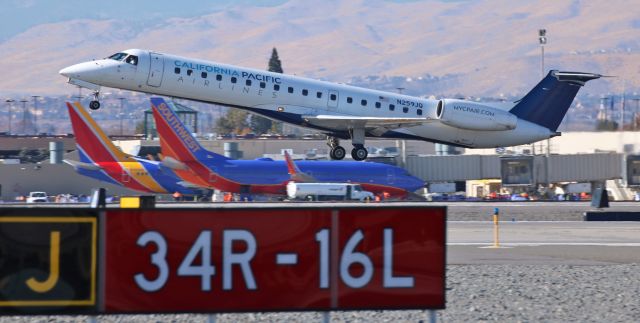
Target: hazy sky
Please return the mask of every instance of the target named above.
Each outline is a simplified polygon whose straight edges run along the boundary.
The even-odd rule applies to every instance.
[[[273,6],[287,1],[285,0],[262,0],[258,1],[244,0],[124,0],[98,1],[71,0],[0,0],[0,42],[12,37],[17,34],[22,32],[35,25],[83,18],[94,19],[122,19],[142,23],[168,17],[191,17],[206,14],[236,5]]]

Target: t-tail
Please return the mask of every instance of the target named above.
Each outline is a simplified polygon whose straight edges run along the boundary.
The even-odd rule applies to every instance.
[[[68,111],[76,141],[77,148],[79,149],[82,162],[123,162],[130,161],[130,156],[124,153],[114,145],[108,137],[95,122],[78,101],[73,103],[67,102]]]
[[[588,81],[602,77],[602,75],[590,73],[574,72],[567,72],[551,70],[546,77],[542,80],[523,98],[509,111],[519,118],[542,126],[547,128],[554,133],[557,130],[580,88]]]
[[[203,161],[216,164],[225,162],[228,158],[207,150],[201,146],[177,115],[162,98],[153,97],[151,101],[152,108],[157,129],[160,139],[163,155],[176,161],[182,162]]]

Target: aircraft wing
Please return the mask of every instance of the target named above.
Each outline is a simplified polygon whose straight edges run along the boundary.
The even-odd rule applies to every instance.
[[[382,128],[387,129],[393,129],[403,127],[415,126],[430,122],[435,122],[435,120],[427,117],[407,117],[403,118],[375,117],[347,116],[333,115],[309,115],[301,117],[310,124],[333,129],[346,130],[355,127],[363,127],[370,130]]]

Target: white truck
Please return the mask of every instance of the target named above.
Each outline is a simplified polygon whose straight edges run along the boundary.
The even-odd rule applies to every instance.
[[[303,183],[289,182],[287,185],[287,194],[290,199],[298,200],[317,201],[355,200],[361,201],[370,200],[374,200],[374,194],[368,191],[363,190],[359,184],[345,183]]]
[[[46,192],[34,191],[35,192],[30,192],[26,200],[27,203],[48,202],[47,194]]]

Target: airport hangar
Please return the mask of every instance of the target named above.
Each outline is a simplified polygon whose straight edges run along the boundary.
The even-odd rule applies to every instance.
[[[553,183],[566,188],[567,183],[581,183],[592,188],[605,185],[613,198],[617,200],[632,200],[640,184],[640,132],[569,132],[550,140],[550,155],[546,158],[546,141],[535,144],[501,149],[469,149],[465,151],[445,148],[428,142],[391,140],[367,140],[367,146],[383,148],[390,147],[399,153],[387,153],[382,149],[371,155],[371,160],[396,164],[405,168],[412,174],[424,180],[429,185],[458,182],[464,184],[467,196],[480,197],[502,188],[512,192],[531,190],[543,184]],[[121,187],[101,182],[76,174],[72,167],[63,163],[62,159],[77,159],[75,152],[75,140],[71,137],[24,137],[6,136],[0,138],[1,150],[48,149],[51,154],[50,161],[37,164],[12,164],[12,160],[4,160],[0,168],[0,195],[2,201],[10,201],[31,191],[46,191],[49,195],[66,194],[89,194],[94,187],[105,187],[112,195],[129,195],[138,193]],[[202,144],[208,149],[233,158],[253,159],[263,157],[282,158],[282,149],[288,149],[296,159],[326,159],[328,150],[324,140],[281,139],[209,140],[201,139]],[[159,150],[157,140],[113,140],[125,152],[137,154],[144,157]]]

